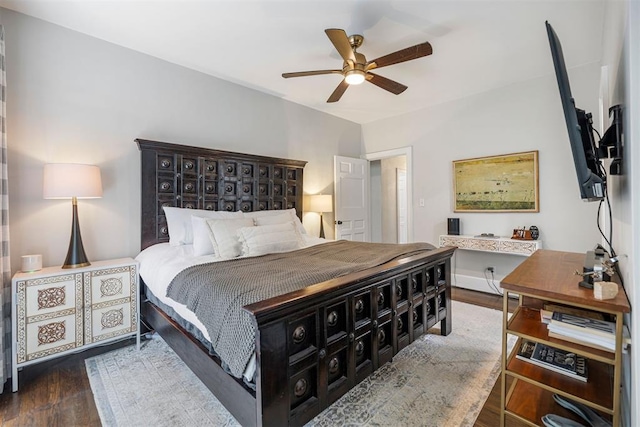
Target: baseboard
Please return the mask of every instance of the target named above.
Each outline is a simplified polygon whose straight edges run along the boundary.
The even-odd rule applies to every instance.
[[[491,279],[487,279],[479,277],[464,275],[456,274],[452,274],[453,286],[471,290],[500,295],[488,282],[487,280],[491,281]],[[492,281],[496,288],[500,289],[499,284],[502,277],[494,277]]]

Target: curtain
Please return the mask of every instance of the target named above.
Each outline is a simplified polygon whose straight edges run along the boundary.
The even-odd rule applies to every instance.
[[[6,89],[5,56],[4,27],[0,25],[0,276],[2,280],[0,298],[0,394],[11,370],[11,278],[9,248],[9,224],[8,191],[7,157],[6,134]]]

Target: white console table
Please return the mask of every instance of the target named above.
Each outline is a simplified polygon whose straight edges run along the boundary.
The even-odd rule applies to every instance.
[[[539,240],[519,240],[506,237],[479,237],[467,235],[441,235],[439,238],[439,246],[455,246],[462,250],[469,250],[507,254],[519,255],[524,256],[529,256],[537,250],[542,248],[542,242]]]

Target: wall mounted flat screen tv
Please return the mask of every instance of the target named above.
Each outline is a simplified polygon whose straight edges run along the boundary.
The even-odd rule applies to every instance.
[[[572,153],[582,200],[588,201],[604,200],[606,188],[606,176],[599,158],[593,134],[591,114],[576,107],[571,93],[568,75],[560,42],[557,35],[547,20],[546,27],[563,109]]]

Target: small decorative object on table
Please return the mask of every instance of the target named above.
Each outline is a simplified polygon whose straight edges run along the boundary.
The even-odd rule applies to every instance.
[[[539,229],[535,226],[531,226],[527,231],[526,227],[515,229],[513,230],[512,239],[523,240],[536,240],[539,236]]]
[[[615,298],[618,293],[618,284],[614,282],[604,281],[599,281],[594,283],[594,297],[599,300],[606,300]]]

